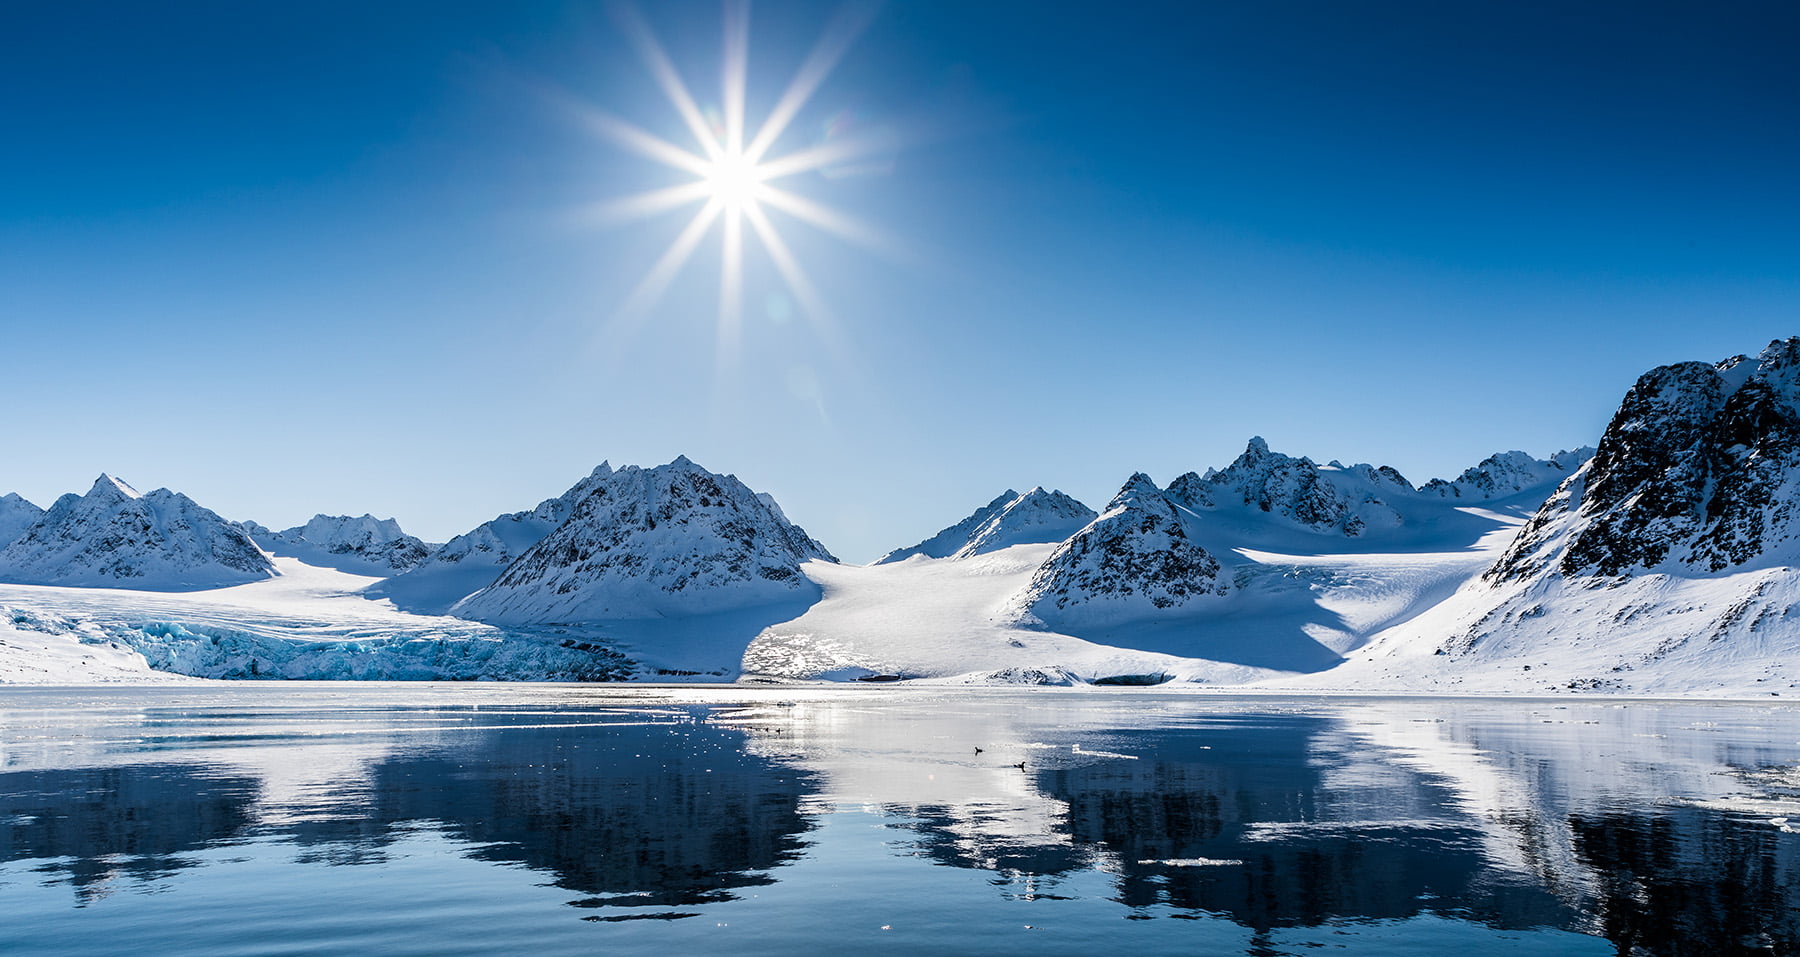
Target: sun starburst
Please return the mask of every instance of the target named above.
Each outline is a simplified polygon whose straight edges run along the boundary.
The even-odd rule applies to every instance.
[[[621,146],[692,177],[691,181],[626,197],[606,204],[607,215],[634,220],[699,204],[698,210],[629,294],[620,309],[621,318],[634,323],[654,305],[716,225],[722,241],[718,333],[721,361],[732,357],[741,329],[745,223],[807,317],[823,327],[828,317],[816,289],[769,216],[770,209],[856,243],[879,248],[888,244],[873,228],[774,183],[779,180],[844,163],[890,147],[874,137],[840,139],[778,155],[770,155],[781,138],[866,25],[874,7],[858,4],[841,8],[766,117],[751,133],[745,126],[749,23],[747,2],[725,0],[719,107],[709,120],[645,20],[633,6],[617,7],[618,19],[650,73],[699,149],[686,148],[609,114],[584,110],[588,123]]]

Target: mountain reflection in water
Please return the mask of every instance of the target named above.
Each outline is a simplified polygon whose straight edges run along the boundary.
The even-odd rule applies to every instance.
[[[847,921],[890,904],[854,895],[851,873],[881,869],[890,900],[941,892],[933,872],[989,875],[945,920],[943,935],[1028,913],[1013,928],[1099,902],[1107,940],[1166,917],[1241,927],[1244,952],[1296,953],[1350,927],[1411,927],[1425,917],[1479,930],[1494,946],[1536,933],[1535,950],[1663,954],[1800,953],[1800,837],[1785,819],[1800,821],[1800,713],[1776,707],[1428,700],[1344,701],[1197,698],[1174,695],[726,689],[675,700],[641,691],[386,688],[336,693],[326,705],[299,692],[123,690],[75,701],[48,690],[5,692],[0,714],[0,910],[46,918],[82,911],[57,931],[78,952],[82,927],[103,938],[105,917],[140,891],[178,909],[188,873],[233,867],[245,854],[278,852],[289,879],[326,885],[342,867],[394,868],[423,831],[440,837],[453,858],[491,867],[496,887],[523,869],[557,898],[515,917],[594,932],[702,916],[741,920],[828,906]],[[864,815],[883,835],[866,851],[837,844],[846,815]],[[774,918],[751,952],[818,941]],[[30,953],[32,940],[0,927],[0,951]],[[1151,953],[1181,937],[1144,938]],[[906,952],[891,934],[878,950]],[[956,937],[916,941],[922,951]]]

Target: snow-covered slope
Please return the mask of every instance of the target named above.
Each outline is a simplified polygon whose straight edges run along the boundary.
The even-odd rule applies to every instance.
[[[8,493],[0,497],[0,548],[4,548],[42,518],[45,511],[15,493]]]
[[[1593,688],[1664,692],[1726,687],[1786,691],[1800,680],[1800,526],[1794,508],[1800,497],[1800,338],[1773,343],[1758,359],[1738,357],[1716,364],[1682,363],[1650,371],[1627,394],[1592,458],[1549,498],[1490,568],[1432,611],[1383,636],[1334,680],[1375,681],[1405,687],[1542,689]]]
[[[143,495],[117,479],[103,474],[86,495],[64,494],[33,526],[0,551],[0,579],[9,582],[178,590],[213,587],[274,576],[273,564],[238,524],[227,521],[183,495],[163,488]]]
[[[917,545],[891,551],[871,564],[887,564],[917,555],[933,558],[957,557],[964,558],[1022,544],[1059,543],[1084,527],[1097,516],[1094,511],[1061,491],[1047,491],[1039,486],[1022,495],[1010,489],[964,519]]]
[[[447,542],[407,572],[370,587],[370,597],[388,598],[400,609],[427,614],[444,614],[457,602],[492,583],[506,567],[566,520],[574,510],[575,504],[612,475],[610,464],[605,461],[561,495],[541,502],[531,510],[503,514]]]
[[[818,588],[800,572],[800,563],[814,559],[834,561],[827,551],[733,476],[710,473],[684,457],[650,470],[629,465],[598,482],[575,505],[569,518],[508,566],[493,584],[455,605],[454,614],[479,620],[515,623],[678,617],[816,597]]]
[[[1181,516],[1160,489],[1142,472],[1132,476],[1099,517],[1059,546],[1039,568],[1019,600],[1020,607],[1044,623],[1109,623],[1157,616],[1210,597],[1222,596],[1230,592],[1230,581],[1217,558],[1189,538]]]
[[[419,565],[430,553],[430,548],[418,538],[406,534],[394,519],[378,519],[368,514],[359,517],[318,514],[303,525],[276,532],[252,522],[242,523],[259,546],[273,554],[297,557],[311,564],[335,568],[352,573],[383,576],[402,573]]]

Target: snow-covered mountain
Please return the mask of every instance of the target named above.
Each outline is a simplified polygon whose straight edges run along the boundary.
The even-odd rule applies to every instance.
[[[1693,361],[1661,367],[1643,376],[1624,399],[1587,468],[1548,502],[1486,578],[1496,582],[1522,579],[1552,568],[1570,578],[1613,577],[1657,569],[1683,574],[1724,572],[1753,564],[1800,563],[1800,338],[1774,342],[1755,360],[1740,355],[1713,365]]]
[[[571,516],[576,503],[613,474],[609,463],[603,462],[560,496],[542,501],[531,510],[503,514],[445,543],[410,570],[370,588],[368,595],[392,600],[397,607],[419,613],[442,614],[457,602],[492,583],[504,569]]]
[[[1046,491],[1040,485],[1023,494],[1010,489],[967,517],[917,545],[891,551],[872,564],[885,564],[918,555],[934,558],[958,557],[964,558],[1022,544],[1061,542],[1097,517],[1094,511],[1061,491]]]
[[[8,493],[0,497],[0,548],[4,548],[42,518],[45,511],[15,493]]]
[[[143,495],[117,479],[102,474],[86,495],[65,494],[33,525],[0,551],[0,580],[18,583],[121,587],[158,590],[206,588],[273,577],[275,568],[240,525],[226,520],[183,495],[163,488]]]
[[[1100,516],[1055,549],[1038,569],[1018,601],[1021,608],[1042,623],[1102,624],[1139,619],[1179,610],[1199,600],[1226,595],[1232,587],[1218,559],[1190,539],[1183,520],[1167,496],[1143,473],[1134,474]]]
[[[1251,508],[1309,530],[1356,537],[1371,529],[1393,528],[1402,524],[1402,515],[1389,501],[1398,496],[1412,496],[1415,490],[1400,473],[1388,466],[1319,466],[1306,457],[1296,458],[1272,451],[1264,439],[1253,436],[1244,452],[1224,470],[1208,470],[1204,475],[1191,472],[1177,478],[1167,489],[1172,501],[1195,512]]]
[[[431,552],[430,547],[417,538],[406,534],[394,519],[378,519],[368,514],[358,517],[317,514],[304,525],[275,532],[253,522],[242,523],[245,529],[259,546],[274,554],[292,556],[307,562],[357,574],[389,576],[417,567]]]
[[[892,550],[870,564],[878,565],[896,562],[918,555],[930,558],[947,558],[968,544],[977,531],[1020,497],[1018,491],[1008,489],[1000,495],[968,516],[931,537],[912,546]]]
[[[1419,489],[1421,493],[1462,501],[1483,501],[1510,496],[1527,489],[1557,485],[1572,474],[1594,454],[1592,446],[1574,450],[1557,452],[1548,459],[1536,459],[1524,452],[1514,450],[1493,455],[1465,471],[1455,480],[1432,479]]]
[[[601,479],[576,502],[568,519],[510,564],[492,584],[455,605],[453,614],[479,620],[512,623],[584,621],[668,617],[711,613],[817,596],[819,588],[802,574],[800,564],[811,560],[836,561],[823,547],[733,476],[709,472],[684,457],[649,470],[630,465]]]
[[[1800,656],[1800,515],[1800,338],[1774,342],[1757,358],[1735,357],[1716,364],[1689,362],[1660,367],[1642,376],[1621,403],[1591,459],[1557,489],[1485,572],[1435,609],[1381,639],[1357,668],[1388,680],[1430,687],[1600,688],[1672,692],[1716,682],[1787,689],[1800,674],[1787,666]]]
[[[496,519],[450,542],[410,572],[377,583],[281,557],[282,579],[197,597],[40,587],[39,583],[189,589],[269,577],[269,560],[232,524],[167,490],[142,496],[104,476],[86,496],[67,495],[0,552],[0,580],[18,637],[7,648],[42,647],[46,675],[110,641],[144,660],[201,673],[363,674],[544,675],[847,678],[885,675],[979,682],[1135,680],[1151,674],[1182,683],[1378,690],[1800,693],[1800,338],[1774,343],[1758,357],[1671,365],[1646,373],[1626,395],[1597,446],[1539,459],[1518,451],[1494,454],[1456,477],[1413,488],[1395,469],[1284,456],[1256,438],[1229,467],[1184,475],[1165,489],[1136,474],[1098,517],[1059,491],[1008,492],[940,534],[869,566],[840,566],[768,497],[683,459],[653,469],[601,467],[562,496]],[[355,553],[400,532],[375,519],[320,519],[279,536]],[[298,604],[275,625],[240,628],[240,606],[280,591]],[[368,598],[387,597],[406,610],[408,586],[466,620],[425,620]],[[341,618],[359,619],[337,648],[288,647]],[[358,670],[363,640],[404,631],[413,637],[383,645],[386,666]],[[86,617],[90,593],[106,596],[103,617]],[[450,670],[406,670],[426,658]]]

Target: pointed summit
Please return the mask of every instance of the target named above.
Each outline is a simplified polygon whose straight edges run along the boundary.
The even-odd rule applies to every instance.
[[[1800,555],[1800,338],[1774,341],[1755,361],[1738,356],[1720,363],[1686,362],[1664,366],[1645,373],[1625,396],[1591,459],[1540,509],[1485,578],[1494,583],[1533,578],[1553,570],[1567,577],[1617,577],[1664,566],[1671,574],[1718,573],[1766,562],[1795,563]]]
[[[1190,538],[1174,505],[1146,474],[1135,473],[1124,485],[1103,514],[1058,547],[1039,568],[1017,602],[1025,611],[1051,626],[1101,626],[1163,614],[1230,591],[1230,584],[1218,560]]]
[[[1255,517],[1258,512],[1315,532],[1355,537],[1370,529],[1392,528],[1401,524],[1401,515],[1388,501],[1389,497],[1413,495],[1413,488],[1392,468],[1363,465],[1320,467],[1307,457],[1294,457],[1272,450],[1261,437],[1251,437],[1244,452],[1225,469],[1201,475],[1190,472],[1172,482],[1167,492],[1174,502],[1193,511],[1233,511]]]
[[[273,577],[273,565],[238,524],[227,521],[183,495],[163,488],[141,495],[121,481],[102,474],[86,496],[65,494],[31,527],[0,551],[0,580],[23,583],[177,590],[215,587]]]
[[[103,472],[96,480],[91,487],[88,495],[119,496],[130,499],[137,499],[142,497],[142,493],[123,481]]]
[[[1125,507],[1148,495],[1161,496],[1161,490],[1146,473],[1138,472],[1132,475],[1109,503],[1107,511]]]
[[[889,552],[872,564],[886,564],[917,555],[935,558],[965,558],[1023,544],[1046,544],[1062,541],[1097,517],[1093,510],[1060,491],[1046,491],[1040,486],[1022,495],[1011,488],[962,520],[917,545]]]
[[[818,588],[801,573],[800,564],[813,559],[833,561],[828,552],[733,476],[710,473],[682,457],[662,467],[622,469],[592,488],[575,504],[567,520],[515,560],[491,585],[455,605],[453,612],[464,617],[507,623],[571,622],[703,614],[817,596]]]
[[[965,558],[1023,544],[1041,544],[1061,542],[1098,517],[1094,511],[1061,491],[1047,491],[1039,486],[1017,497],[971,534],[967,543],[952,557]]]
[[[991,501],[956,523],[940,531],[935,535],[912,546],[895,549],[878,558],[873,564],[888,564],[918,555],[933,558],[945,558],[954,554],[972,540],[977,531],[1020,497],[1018,492],[1009,488]]]

